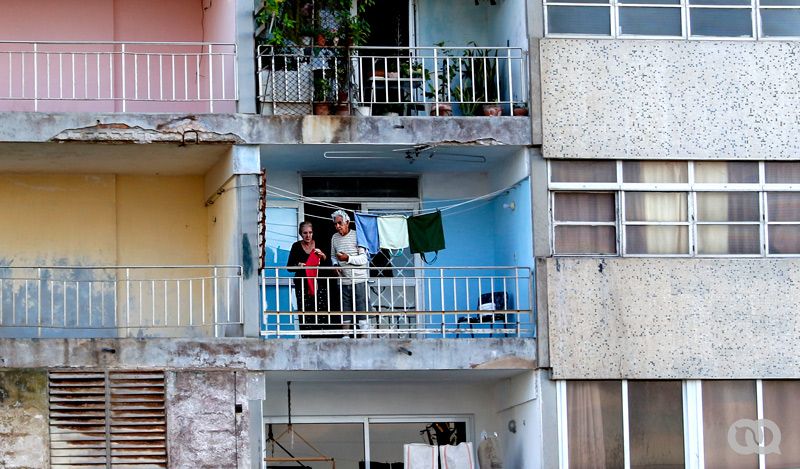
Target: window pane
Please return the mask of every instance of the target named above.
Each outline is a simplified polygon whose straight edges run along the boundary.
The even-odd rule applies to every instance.
[[[618,4],[638,4],[659,5],[680,5],[680,0],[618,0]]]
[[[560,3],[576,3],[597,4],[604,4],[608,5],[610,1],[606,0],[547,0],[547,3],[551,4]]]
[[[766,379],[763,383],[763,395],[764,417],[774,422],[778,427],[781,433],[781,440],[785,443],[780,445],[780,453],[770,453],[766,455],[766,468],[771,469],[779,469],[793,467],[800,467],[800,445],[796,444],[800,439],[800,381],[788,381],[784,380],[776,381]],[[769,446],[773,441],[769,430],[765,430],[765,445]]]
[[[765,165],[765,177],[767,183],[781,183],[785,184],[800,183],[800,162],[767,162]]]
[[[616,254],[616,228],[612,226],[562,226],[556,226],[555,233],[555,250],[557,254]]]
[[[762,25],[762,35],[766,37],[787,37],[800,36],[800,9],[760,9]]]
[[[568,449],[569,467],[578,469],[599,467],[614,468],[622,468],[624,464],[622,421],[621,381],[568,381],[567,386],[567,407]]]
[[[760,3],[761,6],[800,6],[800,0],[761,0]]]
[[[719,8],[711,9],[690,8],[691,36],[700,36],[737,37],[752,37],[752,30],[751,13],[750,9],[721,9]]]
[[[616,163],[613,161],[553,161],[551,164],[551,182],[616,182]]]
[[[625,192],[625,206],[626,221],[645,221],[654,222],[687,221],[687,194],[682,192]]]
[[[665,162],[643,161],[625,161],[623,164],[623,178],[624,182],[633,183],[684,183],[688,182],[688,167],[686,162]]]
[[[704,255],[727,254],[760,254],[760,227],[757,225],[698,225],[697,230],[698,237],[697,244],[698,253]]]
[[[769,250],[770,254],[800,254],[800,225],[777,225],[769,224]]]
[[[634,7],[620,7],[619,12],[619,22],[620,34],[625,35],[672,36],[682,36],[681,23],[681,12],[680,8],[656,8]]]
[[[702,394],[705,467],[709,469],[754,469],[758,467],[758,459],[756,454],[750,455],[741,455],[735,452],[728,442],[728,430],[739,419],[757,419],[755,382],[750,380],[702,381]],[[746,429],[741,429],[736,434],[739,442],[744,444]]]
[[[768,204],[768,220],[771,222],[779,222],[800,221],[800,192],[767,192]]]
[[[727,6],[740,6],[751,5],[751,0],[689,0],[689,5],[704,5]]]
[[[578,192],[574,193],[556,193],[554,201],[554,213],[556,221],[587,221],[614,222],[616,218],[615,207],[615,198],[614,193],[603,193]]]
[[[697,192],[697,213],[698,221],[704,222],[725,221],[759,221],[760,217],[759,202],[758,192]]]
[[[548,33],[553,34],[585,34],[610,35],[610,8],[606,7],[557,6],[550,5],[547,9]]]
[[[700,183],[759,183],[758,163],[748,162],[695,162],[695,182]]]
[[[275,438],[283,447],[278,444],[274,445],[274,455],[270,452],[270,457],[317,456],[317,449],[321,453],[334,459],[339,467],[355,469],[359,467],[359,462],[364,460],[364,448],[363,425],[359,423],[340,423],[335,424],[292,424],[294,432],[313,444],[313,448],[299,438],[286,433],[287,425],[283,424],[272,424],[272,430]],[[309,462],[307,466],[315,469],[329,468],[331,463],[319,463]],[[282,463],[270,463],[269,467],[278,466]],[[295,463],[296,468],[300,466]],[[287,449],[291,454],[283,449]]]
[[[631,254],[688,254],[688,226],[626,226],[626,253]]]
[[[682,409],[682,385],[680,381],[628,381],[628,390],[630,450],[631,469],[648,469],[652,468],[669,469],[684,468],[683,413],[677,410]]]

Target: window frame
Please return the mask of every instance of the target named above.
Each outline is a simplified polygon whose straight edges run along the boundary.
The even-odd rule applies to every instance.
[[[562,160],[548,160],[547,168],[548,178],[548,195],[550,230],[550,253],[554,256],[611,257],[674,257],[721,258],[757,258],[761,257],[782,258],[800,257],[800,253],[790,254],[769,253],[769,226],[786,225],[800,225],[800,215],[796,221],[769,222],[768,208],[769,194],[777,192],[800,192],[800,183],[767,183],[765,166],[771,161],[743,161],[757,164],[758,172],[758,181],[749,183],[708,183],[695,181],[695,162],[707,162],[711,160],[686,161],[688,174],[687,183],[623,183],[622,170],[624,162],[630,160],[615,160],[617,170],[616,182],[605,182],[601,183],[589,182],[576,183],[552,182],[552,164]],[[561,192],[594,192],[603,193],[614,192],[616,199],[616,220],[617,254],[584,253],[580,254],[560,253],[556,251],[556,225],[566,225],[570,222],[556,222],[554,210],[554,194]],[[629,222],[626,218],[626,192],[687,192],[687,222]],[[698,221],[697,212],[697,194],[703,192],[758,192],[759,221],[746,221],[710,222]],[[688,225],[689,254],[630,254],[627,250],[626,226],[639,226],[642,225]],[[759,225],[759,252],[751,254],[700,254],[698,248],[698,227],[705,225]],[[602,224],[612,224],[609,222],[572,222],[579,225]]]
[[[749,5],[692,5],[690,0],[682,0],[675,4],[624,3],[620,0],[608,0],[602,3],[598,2],[593,3],[565,0],[543,0],[544,20],[544,36],[548,38],[630,39],[680,39],[696,41],[720,40],[733,41],[785,41],[800,40],[800,30],[797,35],[785,36],[765,36],[763,31],[762,10],[800,10],[800,5],[761,5],[761,0],[750,0]],[[680,10],[681,35],[656,35],[626,34],[620,31],[620,10],[626,8],[674,8]],[[550,31],[548,21],[549,15],[548,10],[550,6],[584,7],[607,8],[609,12],[609,26],[610,34],[562,33],[554,33]],[[722,9],[731,10],[750,9],[750,20],[751,36],[745,36],[693,35],[691,29],[691,15],[693,10]]]

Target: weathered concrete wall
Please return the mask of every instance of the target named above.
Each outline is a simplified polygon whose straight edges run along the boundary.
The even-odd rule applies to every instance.
[[[800,92],[800,44],[793,42],[759,41],[703,41],[579,40],[547,39],[541,41],[543,140],[544,155],[548,158],[717,158],[787,159],[800,154],[800,142],[796,137],[800,127],[800,114],[797,103]]]
[[[244,372],[198,371],[182,371],[167,373],[167,417],[168,447],[170,467],[185,468],[251,467],[247,433],[249,428],[248,417],[247,382]]]
[[[334,339],[305,340],[219,339],[172,339],[154,338],[145,340],[129,339],[0,339],[0,367],[14,367],[29,368],[37,367],[136,368],[232,368],[254,370],[452,370],[524,370],[535,369],[535,339],[502,338],[494,339],[427,339],[423,340],[377,339],[344,340]]]
[[[0,468],[9,469],[35,469],[48,467],[49,455],[49,441],[47,387],[46,371],[40,370],[21,369],[13,370],[0,370]]]
[[[530,120],[511,117],[445,117],[435,118],[401,117],[279,116],[262,116],[242,114],[175,114],[43,113],[19,112],[15,113],[0,113],[0,142],[90,141],[133,142],[137,143],[197,141],[205,143],[296,144],[358,143],[415,145],[421,142],[451,142],[516,145],[531,145]]]
[[[547,313],[549,317],[550,361],[555,379],[580,379],[779,378],[800,378],[800,314],[800,296],[797,292],[800,275],[800,259],[686,259],[623,258],[545,258]]]

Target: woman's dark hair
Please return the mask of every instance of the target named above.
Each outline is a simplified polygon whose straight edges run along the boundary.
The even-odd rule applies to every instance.
[[[313,231],[313,224],[309,221],[302,221],[299,225],[298,230],[298,234],[302,234],[303,227],[306,225],[310,226],[312,229]]]

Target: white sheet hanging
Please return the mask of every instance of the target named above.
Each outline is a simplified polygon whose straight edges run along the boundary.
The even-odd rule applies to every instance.
[[[407,218],[402,215],[386,215],[379,216],[377,221],[379,237],[380,248],[392,250],[401,250],[409,247],[409,240]]]
[[[439,454],[438,447],[421,443],[404,444],[404,469],[439,469]]]
[[[473,454],[473,447],[471,442],[463,442],[457,445],[445,445],[439,447],[441,454],[443,469],[475,469]]]

